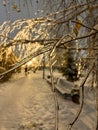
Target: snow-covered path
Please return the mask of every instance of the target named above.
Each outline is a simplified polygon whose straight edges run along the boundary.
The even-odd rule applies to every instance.
[[[42,72],[38,71],[37,73],[30,73],[27,77],[23,76],[20,78],[8,81],[8,82],[1,84],[0,85],[0,130],[55,130],[54,126],[55,116],[55,108],[53,94],[51,91],[50,87],[45,80],[42,79]],[[74,116],[79,107],[78,105],[73,103],[71,100],[67,100],[58,93],[57,96],[58,96],[59,106],[60,107],[59,112],[59,130],[66,130],[66,127],[68,123]],[[73,129],[78,130],[88,130],[92,129],[93,130],[95,126],[96,113],[94,111],[94,106],[89,106],[94,104],[93,100],[95,99],[91,97],[91,99],[86,99],[87,102],[81,115],[81,117],[76,124]],[[89,121],[88,122],[87,127],[85,124],[85,119]],[[91,118],[88,117],[91,116]]]
[[[0,100],[0,130],[14,130],[19,129],[23,127],[30,127],[31,125],[35,127],[43,127],[43,124],[42,119],[44,118],[48,124],[50,119],[51,121],[51,111],[49,107],[50,102],[49,102],[50,100],[52,105],[53,104],[53,100],[51,94],[52,94],[48,85],[39,75],[39,74],[35,76],[33,73],[34,77],[31,74],[27,76],[29,77],[24,77],[20,79],[13,81],[8,82],[1,85]],[[51,123],[53,124],[53,122],[50,122]],[[47,118],[48,115],[48,120]],[[47,110],[47,114],[46,112]],[[51,124],[50,125],[51,127]]]

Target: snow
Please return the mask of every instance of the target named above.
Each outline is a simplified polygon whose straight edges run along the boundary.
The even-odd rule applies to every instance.
[[[49,84],[42,78],[43,74],[42,71],[37,71],[36,73],[30,72],[26,78],[25,74],[23,73],[24,72],[15,74],[9,81],[4,83],[0,84],[0,130],[55,130],[55,105],[54,100],[53,93]],[[72,130],[91,130],[95,129],[96,123],[96,118],[95,97],[95,92],[93,89],[92,92],[89,88],[89,91],[84,92],[86,93],[85,98],[86,96],[84,107],[82,112],[78,120],[73,127]],[[80,106],[72,102],[70,98],[65,99],[65,97],[60,94],[61,93],[56,92],[57,94],[59,106],[59,129],[57,130],[67,130],[67,126],[68,124],[74,117]],[[60,75],[56,72],[55,71],[55,75],[59,77]],[[45,74],[48,75],[48,73]]]

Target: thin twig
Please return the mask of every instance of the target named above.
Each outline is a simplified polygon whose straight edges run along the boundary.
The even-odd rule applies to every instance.
[[[89,75],[93,69],[95,65],[95,59],[91,67],[88,71],[85,77],[80,86],[81,90],[81,101],[79,110],[76,115],[74,119],[69,123],[69,127],[68,130],[72,130],[71,129],[74,124],[78,119],[82,110],[84,102],[84,85],[86,81],[89,76]]]
[[[97,29],[90,27],[87,26],[83,24],[76,21],[71,21],[71,22],[80,24],[81,25],[84,27],[85,27],[91,30],[98,31]]]
[[[85,35],[80,37],[72,38],[74,39],[71,38],[67,40],[59,45],[57,46],[62,46],[64,44],[69,43],[73,41],[85,38],[90,37],[98,33],[98,31],[90,33],[87,35]]]
[[[76,12],[76,14],[74,14],[67,19],[59,21],[58,19],[53,22],[56,24],[63,24],[67,22],[68,22],[74,18],[74,16],[77,16],[81,14],[89,9],[89,7],[86,7],[86,8],[80,11],[81,12]],[[92,6],[92,9],[97,8],[98,8],[98,4],[95,5],[97,6]]]
[[[66,8],[62,10],[54,12],[55,13],[51,13],[45,16],[45,18],[56,15],[57,14],[63,13],[67,11],[71,10],[75,8],[79,8],[87,5],[88,3],[87,2],[82,4],[72,6],[66,9]],[[89,1],[89,3],[92,3],[96,1],[97,0],[92,0],[94,1]]]

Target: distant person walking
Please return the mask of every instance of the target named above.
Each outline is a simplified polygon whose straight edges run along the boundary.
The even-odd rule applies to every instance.
[[[28,71],[27,64],[25,67],[25,76],[27,76]]]

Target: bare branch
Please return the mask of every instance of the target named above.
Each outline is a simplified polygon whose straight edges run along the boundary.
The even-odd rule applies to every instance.
[[[23,65],[35,57],[37,57],[39,55],[44,54],[42,53],[47,52],[51,50],[51,46],[49,45],[50,46],[46,46],[39,49],[35,52],[25,58],[19,62],[17,63],[16,64],[13,68],[10,69],[5,72],[1,73],[0,76],[2,76],[9,73]]]

